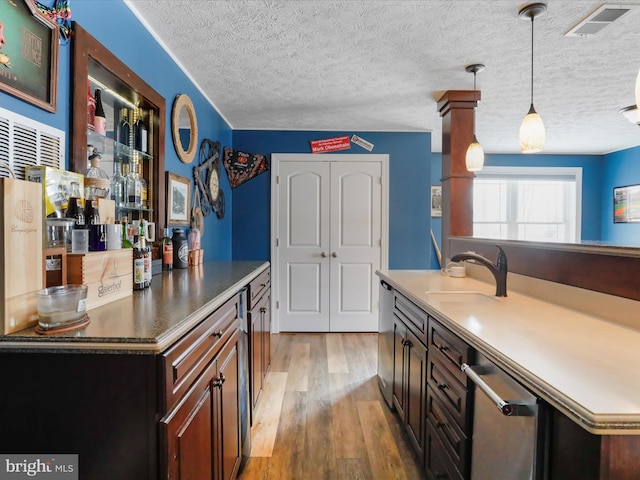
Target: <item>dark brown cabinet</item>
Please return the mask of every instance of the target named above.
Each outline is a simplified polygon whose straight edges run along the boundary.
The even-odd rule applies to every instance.
[[[251,419],[252,425],[254,413],[265,385],[267,374],[270,366],[271,352],[271,342],[270,281],[270,270],[267,269],[250,283],[248,296],[249,328],[250,375]]]
[[[393,402],[400,416],[403,420],[410,438],[415,448],[422,458],[424,447],[425,396],[427,390],[426,379],[427,355],[427,348],[417,335],[400,319],[398,313],[402,316],[405,311],[402,297],[396,297],[396,306],[394,310],[394,350],[393,395]],[[401,302],[398,302],[397,298],[401,298]]]
[[[240,434],[240,407],[238,343],[239,339],[238,298],[234,297],[188,334],[164,355],[164,378],[172,381],[164,383],[168,400],[166,405],[174,405],[160,422],[166,460],[166,479],[200,479],[229,480],[235,477],[239,468],[241,455]],[[187,392],[182,395],[174,394],[183,391]]]
[[[470,478],[470,442],[473,422],[472,393],[472,386],[464,373],[460,368],[463,363],[473,362],[474,350],[467,344],[430,316],[429,321],[428,337],[429,357],[427,377],[428,386],[426,418],[429,446],[425,459],[428,478],[442,478],[459,479]]]

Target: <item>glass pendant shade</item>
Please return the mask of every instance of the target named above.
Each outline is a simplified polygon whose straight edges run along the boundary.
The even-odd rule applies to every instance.
[[[537,113],[532,105],[527,115],[525,116],[521,125],[519,134],[520,148],[522,153],[537,153],[543,150],[545,139],[545,128],[541,117]]]
[[[636,105],[639,110],[640,108],[640,72],[639,70],[636,80],[635,91],[635,95]]]
[[[474,134],[473,142],[468,146],[466,153],[466,169],[470,172],[474,172],[482,170],[484,163],[484,153],[483,149],[481,145]]]

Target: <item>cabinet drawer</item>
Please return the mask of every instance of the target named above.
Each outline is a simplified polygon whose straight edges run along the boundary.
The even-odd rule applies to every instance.
[[[270,268],[268,268],[260,274],[250,283],[249,288],[248,308],[251,309],[255,306],[255,304],[270,285]]]
[[[472,364],[474,350],[465,342],[452,333],[445,327],[440,324],[434,319],[430,317],[429,324],[428,347],[431,353],[441,362],[443,366],[455,376],[462,385],[469,389],[468,379],[464,372],[462,372],[460,368],[463,363]]]
[[[209,362],[217,353],[227,340],[239,328],[238,315],[238,297],[233,297],[208,317],[165,352],[162,355],[165,396],[165,411],[175,404],[179,399],[186,392]]]
[[[469,431],[470,425],[469,412],[468,405],[471,397],[469,391],[457,382],[457,380],[437,361],[430,358],[428,369],[428,381],[429,387],[439,398],[442,402],[444,406],[449,412],[463,431]]]
[[[439,437],[430,421],[427,421],[426,428],[425,464],[428,480],[464,480],[464,478],[457,469],[445,449]]]
[[[458,424],[438,397],[433,394],[432,387],[427,390],[427,416],[432,421],[436,431],[440,438],[444,447],[447,451],[459,471],[464,475],[469,464],[468,459],[468,454],[469,440]]]
[[[427,335],[428,315],[409,300],[397,293],[395,294],[394,309],[394,314],[403,321],[412,332],[426,345],[427,341]]]

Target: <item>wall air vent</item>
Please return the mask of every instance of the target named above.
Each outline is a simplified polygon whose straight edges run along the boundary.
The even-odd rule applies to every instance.
[[[26,166],[41,165],[65,169],[65,132],[17,114],[0,107],[0,160],[8,162],[18,179],[25,179]],[[5,177],[10,176],[4,169],[0,169],[0,176]]]
[[[599,7],[565,33],[565,36],[582,37],[592,36],[596,35],[609,25],[619,19],[625,14],[637,6],[631,5],[609,4],[605,3]]]

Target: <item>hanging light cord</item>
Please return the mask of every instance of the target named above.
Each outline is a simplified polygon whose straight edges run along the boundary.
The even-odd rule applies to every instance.
[[[531,104],[533,107],[533,94],[534,72],[534,17],[532,14],[531,19],[531,74]]]
[[[473,113],[474,113],[473,131],[474,135],[474,140],[476,136],[476,105],[474,105]],[[478,72],[474,71],[474,100],[475,102],[476,83],[476,77],[477,73]]]

